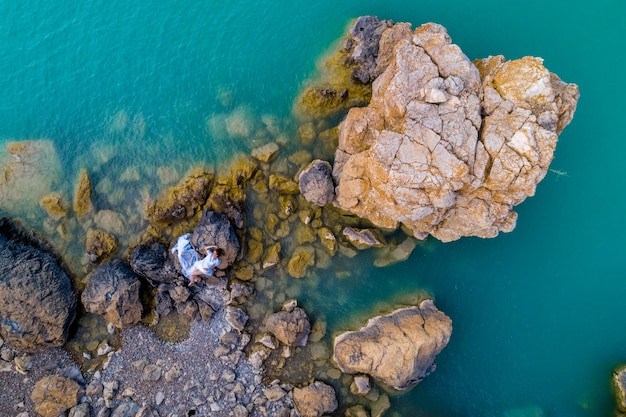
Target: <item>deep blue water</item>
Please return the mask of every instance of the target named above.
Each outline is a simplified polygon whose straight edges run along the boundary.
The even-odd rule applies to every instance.
[[[408,393],[392,398],[392,406],[404,416],[504,416],[507,410],[530,406],[540,406],[545,416],[607,416],[613,409],[609,386],[610,369],[626,359],[626,318],[623,307],[626,296],[626,258],[623,240],[626,233],[623,160],[626,149],[622,124],[626,79],[624,51],[626,7],[622,1],[461,1],[360,0],[303,2],[205,1],[196,0],[127,2],[119,0],[49,2],[36,0],[28,2],[0,1],[0,142],[45,137],[54,141],[65,171],[59,183],[71,185],[80,167],[93,165],[102,149],[113,148],[115,162],[97,175],[114,177],[132,165],[147,171],[166,164],[181,169],[202,161],[219,164],[234,153],[254,146],[254,137],[223,136],[213,127],[235,110],[255,121],[265,114],[288,120],[295,96],[323,54],[343,32],[350,19],[366,13],[418,25],[431,20],[446,25],[453,40],[472,59],[501,53],[510,59],[526,55],[543,56],[546,66],[566,81],[580,84],[581,98],[573,123],[562,132],[552,167],[566,175],[550,171],[533,196],[518,207],[519,219],[515,231],[490,240],[467,238],[447,245],[431,242],[429,250],[417,248],[408,262],[382,269],[363,267],[356,277],[338,281],[331,270],[305,302],[313,314],[325,315],[331,327],[342,328],[352,316],[371,313],[376,305],[423,289],[435,296],[436,304],[454,320],[452,341],[439,357],[437,371]],[[364,266],[371,262],[371,254],[362,253],[359,259]]]

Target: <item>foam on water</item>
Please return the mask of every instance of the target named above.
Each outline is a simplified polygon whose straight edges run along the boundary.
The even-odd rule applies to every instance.
[[[316,60],[338,39],[350,18],[367,13],[417,25],[427,21],[441,22],[471,59],[502,53],[509,59],[529,55],[544,56],[546,66],[566,81],[580,84],[581,100],[573,123],[563,131],[552,168],[537,190],[537,195],[520,205],[517,230],[492,240],[466,239],[445,245],[429,241],[417,247],[409,261],[386,268],[373,268],[374,252],[361,252],[353,259],[316,272],[317,278],[291,287],[313,317],[324,317],[332,331],[355,327],[388,304],[416,299],[423,290],[435,296],[437,306],[453,319],[454,330],[450,344],[438,358],[437,371],[410,392],[391,397],[393,408],[402,416],[607,416],[613,408],[608,381],[612,367],[626,359],[626,318],[624,314],[626,263],[623,248],[625,200],[621,157],[626,149],[620,124],[622,107],[618,101],[625,91],[623,46],[624,4],[613,1],[529,1],[504,4],[497,0],[435,2],[354,0],[306,2],[275,1],[265,5],[250,0],[220,3],[191,0],[180,2],[67,1],[62,4],[36,0],[29,2],[2,2],[0,11],[0,148],[9,141],[42,138],[53,140],[62,165],[59,191],[70,197],[80,168],[86,167],[91,173],[99,208],[125,209],[133,230],[142,230],[142,202],[181,177],[190,166],[202,163],[218,167],[239,151],[246,151],[280,135],[293,136],[290,110],[298,90],[315,68]],[[21,210],[30,224],[44,230],[43,213],[32,205]],[[79,266],[80,243],[59,241]],[[83,233],[77,224],[69,236]]]

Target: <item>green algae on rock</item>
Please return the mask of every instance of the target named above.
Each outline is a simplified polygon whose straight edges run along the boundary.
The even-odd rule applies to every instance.
[[[75,188],[73,204],[73,210],[77,216],[82,217],[93,211],[92,194],[92,185],[87,170],[83,168],[80,172],[78,181]]]

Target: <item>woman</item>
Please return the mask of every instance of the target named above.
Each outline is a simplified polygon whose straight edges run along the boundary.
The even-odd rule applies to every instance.
[[[179,261],[181,265],[183,274],[189,281],[188,287],[200,281],[203,276],[209,276],[213,274],[213,269],[221,263],[219,256],[221,251],[217,246],[204,245],[200,250],[205,253],[206,257],[199,259],[198,254],[192,247],[189,241],[190,234],[186,234],[179,237],[176,244],[171,250],[172,254],[177,252]]]

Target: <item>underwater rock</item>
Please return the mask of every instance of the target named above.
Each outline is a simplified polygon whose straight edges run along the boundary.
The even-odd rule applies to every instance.
[[[118,243],[115,236],[107,232],[90,228],[87,233],[86,242],[86,250],[87,260],[91,263],[96,264],[107,258],[118,250]]]
[[[621,365],[614,370],[612,375],[611,382],[616,403],[618,410],[622,413],[626,413],[626,365]]]
[[[402,242],[395,247],[391,247],[387,246],[378,250],[374,262],[374,266],[379,267],[385,267],[407,260],[417,245],[416,239],[412,237],[408,236]]]
[[[332,202],[335,198],[334,187],[332,176],[332,166],[326,161],[318,160],[314,160],[303,170],[299,177],[299,189],[305,199],[311,203],[321,207]]]
[[[266,250],[265,256],[263,260],[262,267],[264,269],[268,269],[279,264],[280,260],[281,246],[279,242],[277,242]]]
[[[577,85],[564,83],[542,65],[542,59],[529,57],[507,62],[503,57],[491,57],[473,64],[450,39],[444,27],[430,22],[411,31],[409,24],[399,23],[382,33],[378,62],[381,74],[373,83],[372,98],[368,107],[351,109],[340,126],[339,146],[335,155],[333,174],[336,184],[336,205],[383,228],[395,228],[402,222],[419,240],[431,235],[446,243],[464,236],[494,237],[501,231],[512,231],[517,218],[513,207],[534,194],[537,183],[545,176],[555,148],[558,134],[571,120],[579,96]]]
[[[267,330],[275,336],[279,341],[288,346],[306,346],[311,327],[307,314],[302,308],[296,307],[291,311],[282,311],[272,314],[268,319],[266,323]]]
[[[267,144],[257,148],[253,149],[251,153],[252,157],[262,162],[269,162],[276,154],[279,150],[278,146],[275,142],[271,142]]]
[[[92,196],[92,186],[86,169],[82,168],[80,172],[78,181],[75,190],[73,204],[73,209],[77,216],[83,216],[93,211]]]
[[[269,178],[269,188],[279,194],[297,194],[300,192],[298,184],[292,180],[280,174],[271,174]]]
[[[69,378],[59,375],[52,375],[40,379],[35,385],[31,395],[31,398],[35,406],[35,411],[43,417],[58,417],[67,410],[75,406],[82,395],[83,391],[79,384]]]
[[[12,213],[32,212],[42,198],[51,192],[54,185],[59,182],[62,169],[53,141],[48,140],[27,140],[29,141],[7,142],[5,154],[0,158],[0,207]]]
[[[316,381],[311,384],[302,388],[294,388],[293,393],[293,400],[298,411],[303,417],[319,417],[327,413],[331,413],[337,409],[338,405],[335,390],[330,386],[320,381]]]
[[[360,250],[369,248],[378,247],[382,247],[385,245],[381,238],[377,236],[375,231],[368,229],[357,229],[350,227],[345,227],[342,232],[344,236],[354,247]]]
[[[102,315],[110,323],[119,328],[126,328],[141,321],[142,307],[139,296],[140,282],[131,269],[119,260],[114,260],[99,267],[87,277],[87,285],[81,297],[82,302],[88,312]]]
[[[311,246],[298,246],[295,250],[287,265],[287,270],[288,274],[294,278],[301,278],[305,276],[307,271],[307,268],[314,265],[315,261],[315,249]]]
[[[217,269],[225,269],[232,265],[241,256],[241,248],[239,240],[233,227],[226,214],[205,210],[198,224],[194,230],[190,239],[191,245],[196,248],[200,248],[206,245],[211,246],[216,246],[221,249],[222,253],[220,256],[221,262]]]
[[[147,217],[153,222],[159,225],[171,225],[193,216],[197,211],[206,201],[210,193],[213,180],[213,174],[203,169],[199,168],[192,171],[177,185],[168,189],[165,194],[160,197],[155,201],[148,203],[145,208]]]
[[[124,235],[126,229],[124,217],[120,213],[110,210],[99,210],[94,216],[94,221],[97,227],[116,236],[120,237]]]
[[[169,257],[167,248],[162,244],[156,241],[151,241],[136,247],[132,252],[130,258],[130,265],[132,270],[138,275],[146,279],[152,286],[156,287],[163,283],[167,284],[175,281],[179,275],[171,258]]]
[[[40,206],[47,214],[50,218],[56,221],[60,220],[66,217],[69,213],[69,207],[67,202],[63,200],[60,194],[54,192],[43,196],[39,202]]]
[[[398,390],[405,390],[418,383],[435,369],[435,357],[448,343],[452,330],[451,320],[434,306],[433,300],[424,300],[416,307],[401,308],[387,315],[375,317],[369,320],[366,326],[357,331],[345,332],[336,337],[334,341],[334,359],[342,372],[351,374],[360,373],[367,374]]]
[[[0,219],[0,334],[4,341],[17,349],[30,351],[51,346],[61,346],[66,342],[69,329],[76,315],[76,300],[69,278],[53,257],[31,245],[17,241],[14,231],[10,230],[6,236],[4,228],[6,219]]]
[[[350,107],[349,97],[347,89],[337,89],[329,87],[312,86],[305,90],[300,99],[300,106],[306,109],[306,113],[321,118],[326,118]]]

